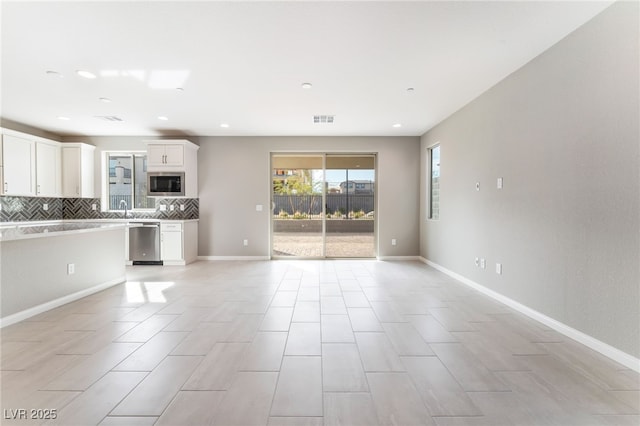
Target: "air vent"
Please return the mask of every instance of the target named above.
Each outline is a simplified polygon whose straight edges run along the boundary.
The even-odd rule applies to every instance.
[[[120,122],[125,121],[121,118],[116,116],[94,116],[95,118],[106,121],[113,122]]]
[[[315,115],[314,114],[313,119],[314,124],[332,124],[334,121],[334,115]]]

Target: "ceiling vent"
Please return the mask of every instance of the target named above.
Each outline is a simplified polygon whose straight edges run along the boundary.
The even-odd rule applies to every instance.
[[[314,114],[313,119],[314,124],[330,124],[334,123],[334,115],[315,115]]]
[[[120,122],[125,121],[121,118],[116,116],[93,116],[96,118],[104,121],[115,122]]]

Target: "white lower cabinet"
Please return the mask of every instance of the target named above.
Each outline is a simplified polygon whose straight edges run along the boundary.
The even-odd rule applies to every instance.
[[[182,223],[161,223],[161,260],[166,263],[176,261],[184,261],[183,252]]]
[[[184,265],[195,261],[197,256],[197,221],[162,221],[160,226],[161,238],[161,259],[164,265]]]

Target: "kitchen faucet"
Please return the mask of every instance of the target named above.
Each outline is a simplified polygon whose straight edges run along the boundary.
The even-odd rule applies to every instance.
[[[128,214],[127,209],[128,211],[128,206],[126,200],[122,199],[119,204],[119,208],[122,209],[123,202],[124,204],[124,218],[128,218]]]

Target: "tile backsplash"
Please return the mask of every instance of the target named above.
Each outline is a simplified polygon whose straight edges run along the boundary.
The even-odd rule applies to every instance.
[[[53,198],[31,197],[0,196],[0,222],[40,221],[45,220],[100,219],[116,219],[123,218],[123,211],[101,212],[101,202],[99,198]],[[186,220],[199,218],[199,198],[156,198],[155,212],[132,212],[132,217],[142,219],[153,219]],[[42,207],[47,204],[47,211]],[[95,203],[96,210],[92,210]],[[161,210],[164,205],[166,210]]]

